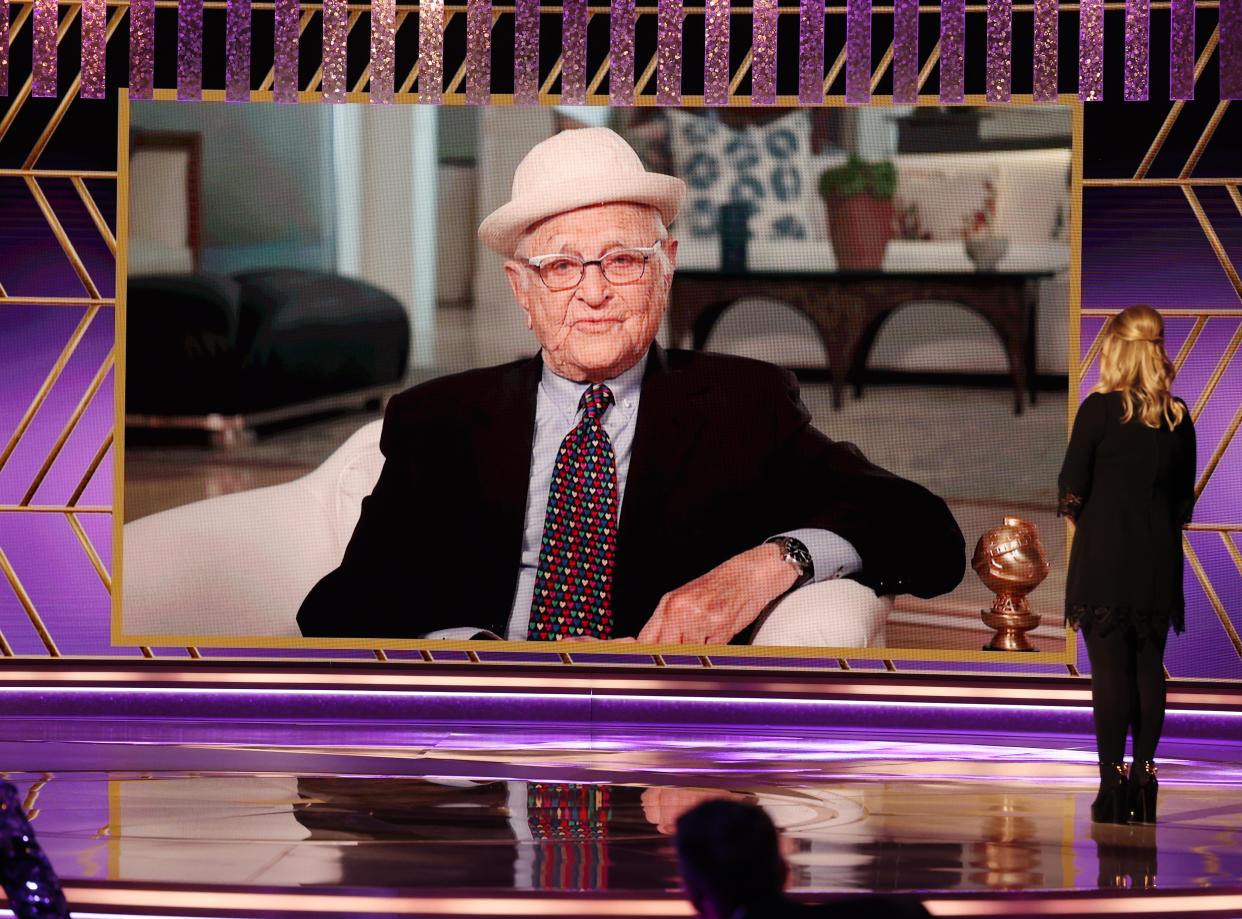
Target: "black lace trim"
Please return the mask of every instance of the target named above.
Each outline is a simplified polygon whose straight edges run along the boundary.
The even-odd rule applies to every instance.
[[[1090,606],[1082,604],[1073,604],[1066,607],[1066,621],[1070,626],[1087,634],[1107,635],[1117,628],[1133,627],[1140,637],[1160,637],[1166,635],[1171,625],[1176,633],[1180,634],[1185,630],[1184,610],[1137,609],[1124,607]]]
[[[1058,504],[1058,517],[1068,517],[1072,520],[1078,516],[1084,502],[1084,498],[1069,492],[1065,492],[1060,496]]]

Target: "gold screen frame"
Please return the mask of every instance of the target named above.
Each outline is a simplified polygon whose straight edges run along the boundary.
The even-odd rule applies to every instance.
[[[128,160],[130,117],[128,89],[118,89],[117,264],[116,337],[118,346],[115,415],[112,611],[112,644],[137,646],[148,656],[152,647],[184,647],[195,657],[199,648],[244,649],[314,649],[327,651],[368,650],[379,660],[388,660],[387,651],[416,651],[424,661],[436,660],[434,651],[465,652],[469,662],[484,662],[490,652],[501,652],[511,664],[515,653],[528,653],[540,663],[551,653],[564,665],[602,654],[632,658],[632,663],[665,666],[669,656],[694,657],[702,667],[727,666],[736,658],[798,661],[808,659],[835,660],[842,669],[851,669],[851,663],[876,662],[892,672],[897,661],[964,663],[1065,665],[1069,673],[1077,673],[1077,636],[1067,627],[1065,644],[1060,651],[1017,652],[907,648],[729,645],[694,646],[661,644],[637,645],[576,646],[571,652],[549,647],[532,648],[530,642],[463,640],[297,638],[124,633],[122,616],[125,418],[124,410],[126,317],[125,295],[129,226],[129,179]],[[1068,276],[1070,381],[1066,428],[1077,406],[1077,368],[1074,356],[1079,354],[1083,153],[1083,107],[1074,94],[1061,94],[1054,104],[1070,106],[1072,128]],[[466,100],[459,87],[464,70],[456,75],[443,99],[444,106],[465,106]],[[596,92],[606,70],[601,68],[589,85],[588,105],[607,106],[609,98]],[[322,75],[316,74],[309,89],[299,92],[298,104],[322,104],[322,96],[314,89]],[[267,88],[250,93],[251,104],[274,104],[273,93]],[[224,90],[203,90],[201,104],[225,103]],[[347,95],[347,104],[369,104],[361,83]],[[418,96],[406,88],[395,96],[395,104],[418,104]],[[176,102],[175,89],[155,89],[153,101]],[[800,108],[796,96],[779,96],[776,107]],[[933,51],[919,74],[921,87],[938,56]],[[964,99],[965,106],[990,106],[983,95],[970,95]],[[684,96],[682,108],[703,107],[702,96]],[[512,107],[512,96],[493,94],[492,105]],[[1015,95],[1009,105],[1036,105],[1031,95]],[[940,106],[937,96],[919,95],[918,106]],[[825,105],[846,108],[845,96],[827,96]],[[872,84],[877,82],[891,59],[891,49],[878,66]],[[558,105],[559,96],[543,93],[540,105]],[[730,106],[749,107],[748,97],[731,96]],[[870,105],[891,108],[890,98],[876,96]],[[730,85],[735,90],[749,62],[749,55]],[[654,105],[653,97],[638,97],[638,105]],[[271,86],[271,73],[262,85]]]

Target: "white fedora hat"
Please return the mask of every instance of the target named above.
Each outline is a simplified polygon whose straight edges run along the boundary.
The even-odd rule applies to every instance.
[[[685,183],[676,177],[648,172],[635,152],[624,139],[607,127],[590,127],[565,130],[535,145],[516,167],[512,184],[510,200],[485,218],[478,229],[478,236],[486,245],[503,256],[512,258],[519,238],[528,227],[551,216],[584,207],[615,202],[630,202],[652,206],[657,209],[667,226],[677,215],[686,191]]]

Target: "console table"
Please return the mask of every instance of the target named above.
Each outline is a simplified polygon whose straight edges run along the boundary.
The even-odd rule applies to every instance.
[[[1051,270],[984,272],[733,272],[678,270],[674,275],[670,294],[669,317],[673,344],[679,344],[691,332],[695,349],[703,348],[716,321],[731,304],[744,297],[759,297],[783,302],[807,316],[817,330],[827,355],[835,408],[839,409],[846,380],[853,380],[856,396],[860,396],[867,357],[879,330],[888,316],[905,304],[925,300],[956,302],[984,317],[995,330],[1007,354],[1016,415],[1021,413],[1027,396],[1035,402],[1037,281],[1054,275]]]

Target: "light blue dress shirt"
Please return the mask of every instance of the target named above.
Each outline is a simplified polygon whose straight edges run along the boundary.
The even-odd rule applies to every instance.
[[[579,403],[589,384],[570,381],[551,371],[545,359],[537,396],[530,479],[528,488],[518,582],[505,638],[518,641],[526,640],[547,503],[555,460],[563,440],[580,420]],[[606,383],[616,400],[605,412],[601,421],[613,447],[618,483],[618,511],[623,505],[641,394],[642,379],[646,365],[645,359]],[[803,541],[813,559],[813,582],[843,577],[862,569],[862,561],[852,544],[831,530],[804,528],[773,535],[789,536]],[[489,633],[470,627],[441,630],[428,634],[427,638],[469,638]]]

